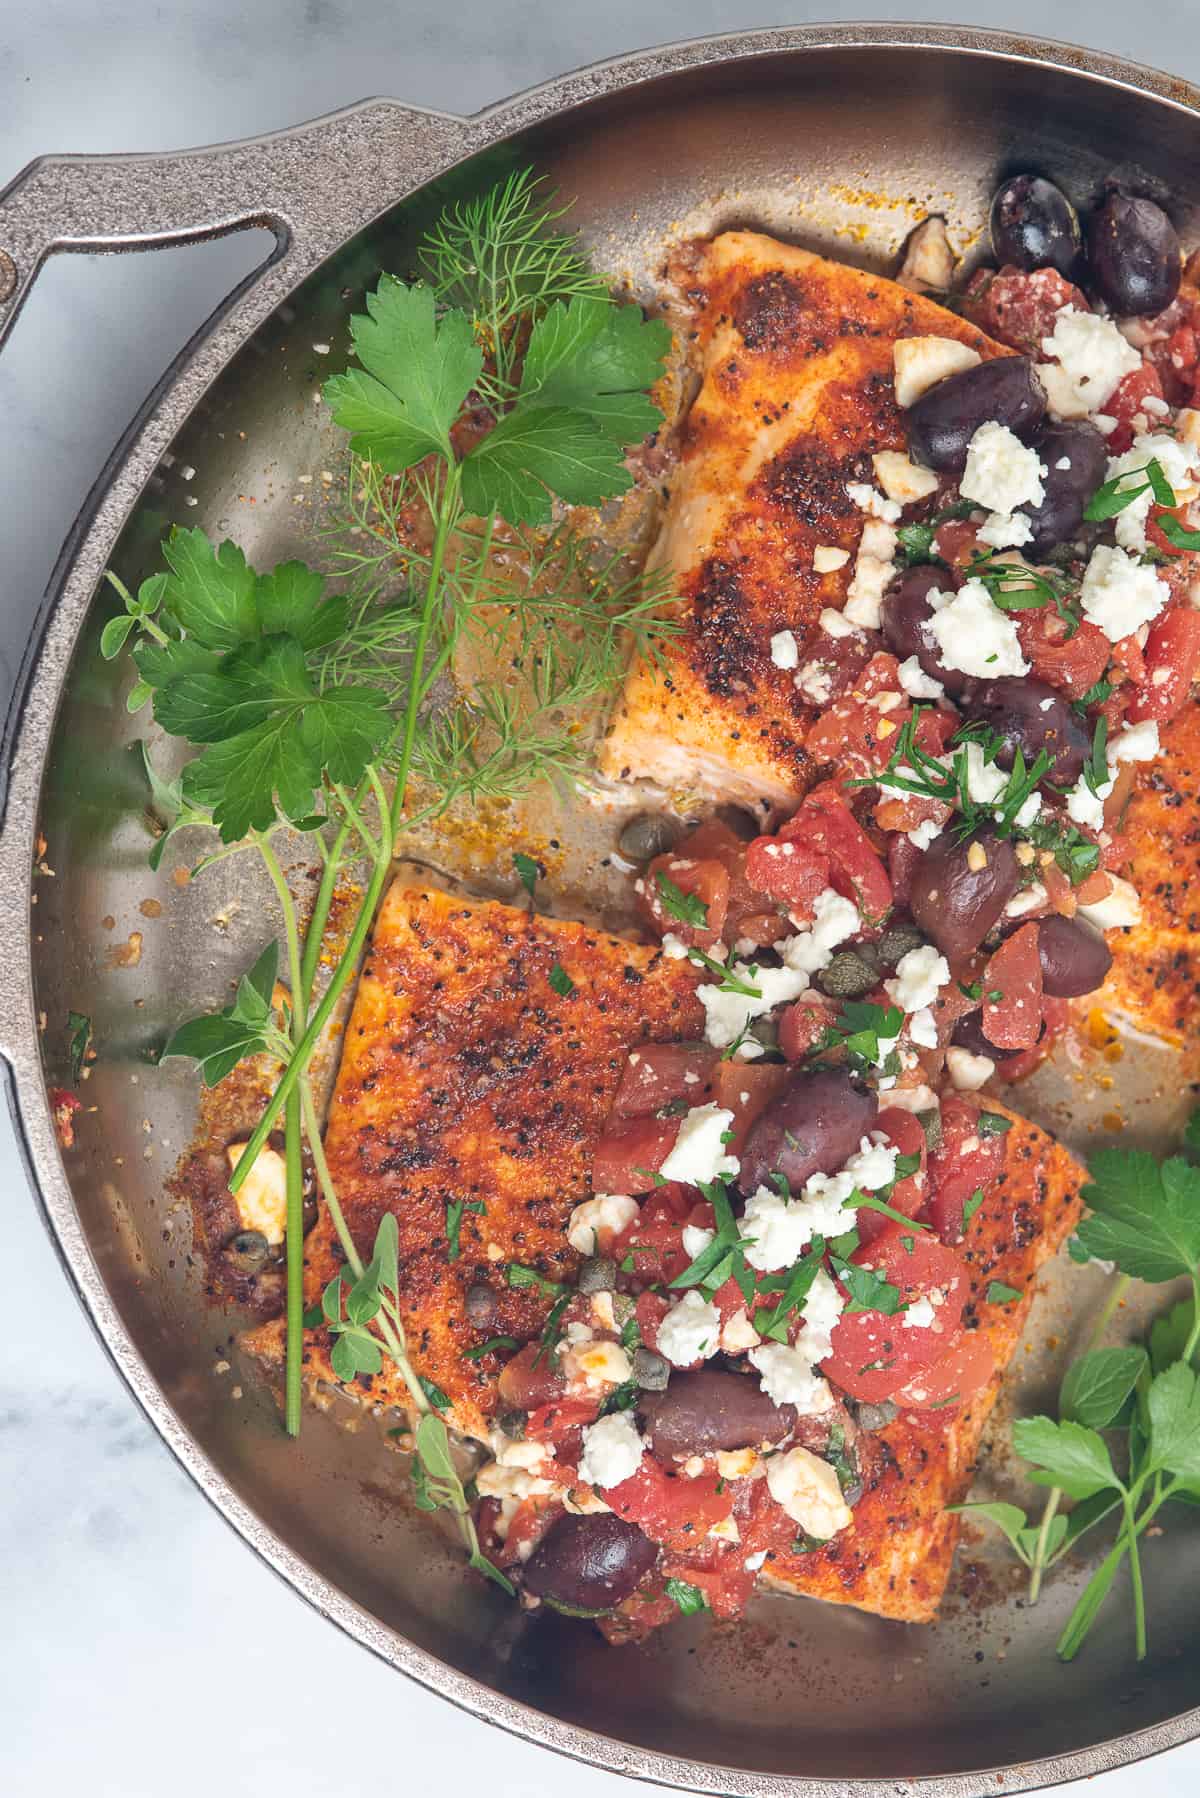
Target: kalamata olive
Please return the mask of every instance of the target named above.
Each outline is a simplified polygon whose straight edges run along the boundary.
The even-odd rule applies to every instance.
[[[983,1032],[981,1011],[974,1011],[956,1020],[952,1035],[952,1044],[974,1055],[987,1057],[998,1064],[1014,1057],[1024,1051],[1013,1049],[1002,1049],[991,1043]]]
[[[965,466],[969,444],[977,428],[995,420],[1023,438],[1031,435],[1042,421],[1046,407],[1046,395],[1029,359],[1007,355],[959,372],[930,387],[906,413],[910,458],[937,471],[961,475]]]
[[[663,1356],[643,1345],[639,1345],[634,1353],[632,1367],[634,1380],[644,1392],[663,1392],[670,1381],[670,1364]]]
[[[883,597],[881,608],[881,626],[887,647],[902,662],[915,655],[925,672],[942,683],[948,693],[958,693],[968,684],[968,676],[957,671],[947,671],[942,665],[936,643],[923,630],[934,613],[928,596],[935,590],[954,591],[959,583],[950,571],[937,564],[922,563],[905,570],[890,584]]]
[[[476,1327],[487,1327],[494,1321],[497,1305],[497,1295],[493,1287],[485,1281],[476,1280],[468,1288],[465,1296],[464,1305],[467,1318]]]
[[[1019,886],[1021,870],[1012,842],[985,832],[960,843],[949,830],[937,838],[915,867],[909,901],[911,913],[925,934],[954,965],[975,949],[1003,914],[1004,908]]]
[[[249,1276],[260,1272],[266,1265],[270,1255],[270,1246],[264,1234],[252,1229],[238,1232],[223,1248],[223,1256],[236,1273]]]
[[[722,823],[742,842],[749,842],[762,833],[764,827],[762,821],[744,807],[731,804],[724,804],[716,808],[715,816]]]
[[[1063,998],[1078,997],[1093,992],[1102,985],[1112,964],[1112,956],[1101,934],[1083,919],[1050,915],[1038,921],[1038,950],[1042,969],[1043,989],[1049,995]]]
[[[552,1525],[524,1566],[523,1583],[527,1590],[556,1608],[572,1614],[597,1615],[609,1610],[631,1595],[657,1562],[658,1548],[638,1527],[611,1513],[580,1515],[566,1513]]]
[[[589,1256],[581,1265],[577,1281],[579,1292],[586,1294],[615,1291],[617,1284],[617,1270],[615,1261],[609,1256]]]
[[[1114,189],[1092,216],[1088,231],[1088,253],[1092,287],[1108,305],[1119,316],[1145,316],[1159,314],[1175,299],[1181,280],[1181,246],[1174,227],[1165,211],[1153,201]]]
[[[836,953],[828,965],[815,976],[815,983],[820,990],[833,997],[860,998],[879,985],[880,971],[873,961],[861,955],[855,949]]]
[[[1022,549],[1034,557],[1044,557],[1057,546],[1077,536],[1087,502],[1105,478],[1108,452],[1105,439],[1092,425],[1081,421],[1044,425],[1033,441],[1046,472],[1042,478],[1043,499],[1039,506],[1023,506],[1020,510],[1030,523],[1034,535]]]
[[[1043,177],[1025,174],[1013,177],[998,189],[991,204],[990,231],[994,253],[999,262],[1029,272],[1049,266],[1068,278],[1075,267],[1082,244],[1078,215],[1061,189]]]
[[[774,1404],[755,1379],[737,1373],[706,1370],[692,1373],[675,1373],[666,1391],[645,1396],[638,1405],[656,1455],[679,1458],[780,1442],[791,1433],[797,1419],[794,1406]]]
[[[879,1109],[876,1095],[858,1085],[843,1070],[828,1070],[798,1077],[764,1109],[752,1127],[741,1154],[739,1184],[747,1194],[770,1182],[771,1174],[782,1173],[791,1188],[798,1189],[814,1172],[832,1173],[840,1169],[858,1148],[862,1136],[871,1129]]]
[[[647,861],[674,848],[682,835],[685,827],[681,821],[669,814],[660,812],[638,813],[623,826],[618,839],[618,846],[622,855],[632,862]]]
[[[1011,769],[1018,747],[1022,752],[1028,770],[1043,749],[1053,760],[1046,778],[1061,786],[1073,786],[1080,776],[1090,751],[1090,737],[1085,725],[1063,695],[1043,681],[1028,677],[1005,677],[979,684],[971,694],[968,709],[971,720],[981,722],[1003,742],[995,758],[1000,768]]]

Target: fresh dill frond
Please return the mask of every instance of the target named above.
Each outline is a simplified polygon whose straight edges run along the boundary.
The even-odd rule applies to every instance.
[[[462,307],[468,314],[491,363],[479,382],[479,390],[492,403],[512,396],[514,369],[522,350],[526,327],[554,303],[578,297],[608,299],[608,286],[589,266],[572,235],[551,230],[570,208],[546,202],[546,182],[527,168],[515,172],[481,196],[459,203],[425,235],[419,258],[440,303]]]

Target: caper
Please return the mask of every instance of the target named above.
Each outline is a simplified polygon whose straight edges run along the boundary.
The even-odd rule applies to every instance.
[[[846,950],[835,954],[826,968],[816,975],[816,983],[822,991],[831,996],[842,998],[859,998],[874,989],[880,979],[877,968],[855,950]]]
[[[683,832],[683,824],[668,813],[638,813],[628,821],[620,832],[618,844],[621,854],[631,861],[638,862],[646,861],[673,848]]]
[[[917,1114],[918,1121],[924,1130],[928,1152],[933,1153],[940,1147],[942,1140],[942,1121],[940,1109],[935,1107]]]
[[[925,939],[914,924],[892,924],[872,947],[876,958],[881,968],[894,969],[905,954],[923,946]]]
[[[614,1260],[610,1257],[594,1255],[584,1260],[580,1268],[578,1279],[578,1288],[581,1293],[587,1294],[613,1291],[616,1287],[617,1268]]]
[[[639,1346],[635,1351],[632,1364],[634,1378],[640,1388],[646,1391],[662,1391],[667,1388],[670,1374],[670,1365],[664,1357],[644,1346]]]
[[[898,1407],[892,1400],[885,1400],[874,1404],[863,1402],[855,1406],[857,1422],[864,1430],[871,1431],[881,1430],[892,1422],[898,1414]]]
[[[234,1236],[224,1247],[223,1254],[236,1271],[246,1276],[260,1272],[266,1264],[270,1255],[270,1246],[265,1236],[257,1230],[243,1230]]]
[[[496,1315],[497,1295],[494,1289],[485,1281],[474,1281],[467,1290],[464,1303],[467,1318],[475,1327],[487,1327],[493,1322]]]
[[[524,1438],[529,1413],[522,1409],[513,1409],[501,1413],[497,1419],[498,1428],[511,1440],[518,1441]]]

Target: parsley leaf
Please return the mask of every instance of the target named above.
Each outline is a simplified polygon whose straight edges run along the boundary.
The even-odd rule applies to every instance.
[[[1013,1440],[1017,1453],[1033,1464],[1037,1471],[1031,1476],[1036,1483],[1059,1487],[1071,1497],[1082,1499],[1119,1484],[1107,1446],[1097,1432],[1071,1420],[1057,1422],[1045,1416],[1019,1419],[1013,1426]]]
[[[68,1039],[72,1085],[78,1085],[86,1062],[93,1035],[92,1021],[89,1016],[69,1009],[67,1017],[69,1035]]]
[[[831,1265],[851,1296],[844,1310],[849,1314],[865,1311],[877,1311],[885,1315],[896,1315],[905,1308],[901,1291],[874,1270],[831,1256]]]
[[[532,900],[534,895],[536,883],[539,877],[540,869],[537,860],[517,850],[513,856],[514,867],[522,884]]]
[[[548,980],[553,991],[561,997],[568,997],[575,989],[575,983],[556,959],[549,970]]]
[[[1096,1349],[1084,1355],[1069,1367],[1060,1391],[1059,1406],[1061,1416],[1091,1429],[1102,1430],[1112,1426],[1142,1375],[1148,1368],[1148,1357],[1142,1348],[1134,1346]]]
[[[624,446],[639,441],[662,422],[662,414],[644,392],[661,376],[664,358],[670,346],[670,329],[661,321],[647,321],[636,305],[613,306],[608,299],[577,296],[565,304],[557,301],[534,323],[525,357],[517,403],[524,407],[564,408],[586,414],[624,451]]]
[[[1098,1150],[1090,1159],[1091,1184],[1083,1188],[1083,1196],[1093,1214],[1081,1223],[1077,1233],[1081,1245],[1093,1259],[1113,1260],[1123,1273],[1159,1283],[1183,1275],[1192,1276],[1200,1263],[1200,1169],[1176,1157],[1159,1164],[1144,1150]]]
[[[466,313],[453,309],[437,320],[433,289],[420,284],[409,285],[387,274],[366,298],[367,313],[352,316],[351,331],[355,352],[362,366],[325,382],[324,394],[336,424],[351,433],[351,449],[391,473],[399,473],[431,454],[451,458],[450,428],[483,367],[483,357]]]
[[[1023,1296],[1021,1291],[1002,1282],[993,1280],[989,1284],[986,1291],[986,1298],[988,1303],[1007,1305],[1019,1299]]]
[[[693,1615],[708,1609],[708,1602],[703,1592],[698,1587],[677,1577],[670,1577],[665,1583],[665,1594],[672,1599],[682,1615]]]
[[[1150,1428],[1148,1468],[1166,1470],[1185,1480],[1200,1481],[1200,1384],[1194,1371],[1182,1362],[1178,1362],[1156,1377],[1150,1388],[1147,1402]]]
[[[626,491],[633,483],[622,451],[583,414],[565,409],[520,406],[502,418],[461,463],[463,499],[471,512],[484,517],[496,512],[510,524],[538,526],[551,522],[553,496],[575,505],[593,505]]]
[[[173,1057],[195,1058],[205,1085],[211,1087],[219,1083],[244,1058],[276,1046],[271,1003],[278,961],[278,943],[272,940],[246,975],[241,976],[234,1001],[218,1013],[199,1016],[178,1027],[162,1050],[162,1059]]]

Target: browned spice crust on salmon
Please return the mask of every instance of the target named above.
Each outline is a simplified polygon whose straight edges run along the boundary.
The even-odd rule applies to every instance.
[[[1011,353],[951,311],[891,281],[753,233],[728,232],[699,248],[685,288],[696,309],[695,366],[702,384],[682,430],[679,461],[652,566],[668,569],[682,602],[686,631],[666,646],[660,666],[644,663],[631,672],[602,747],[602,771],[614,778],[651,778],[670,788],[691,786],[724,798],[781,802],[803,790],[814,774],[804,742],[818,711],[771,660],[770,637],[788,628],[801,644],[816,629],[822,608],[843,609],[865,517],[846,492],[847,482],[873,482],[872,453],[905,446],[905,429],[893,386],[893,346],[899,338],[926,334],[954,338],[986,358]],[[812,553],[817,546],[846,550],[850,560],[833,573],[815,573]]]

